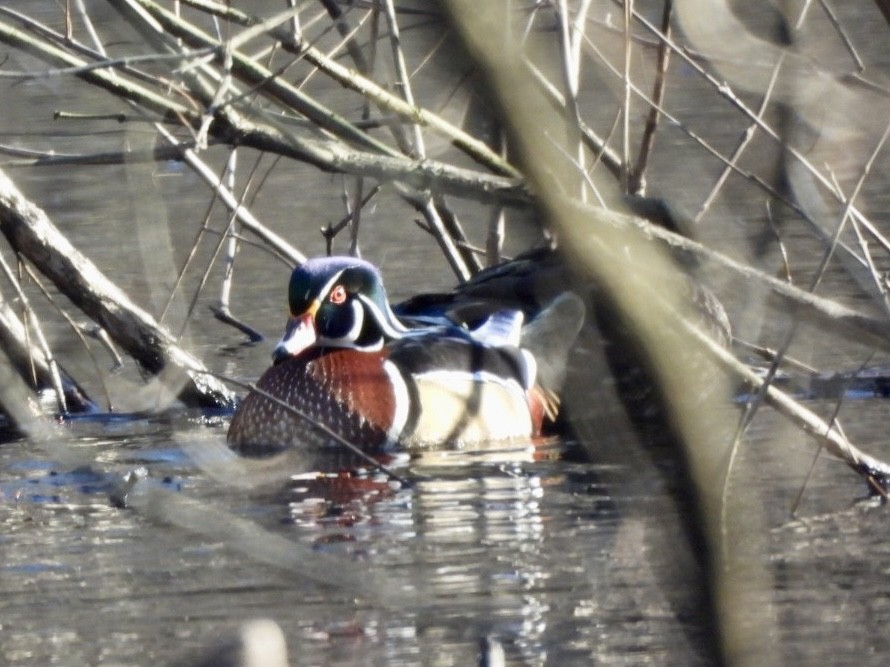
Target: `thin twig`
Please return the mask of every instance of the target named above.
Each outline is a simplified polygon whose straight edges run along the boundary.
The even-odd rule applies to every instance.
[[[854,208],[854,203],[871,171],[875,161],[890,136],[890,124],[889,122],[865,164],[850,196],[845,201],[842,216],[831,242],[826,251],[818,270],[817,275],[812,286],[811,291],[815,290],[820,282],[828,263],[837,245],[840,235]],[[874,276],[880,290],[880,281]]]
[[[347,19],[347,13],[353,9],[356,5],[348,6],[345,13],[337,0],[319,0],[334,21],[336,28],[345,41],[345,45],[350,56],[359,71],[369,77],[373,71],[373,58],[366,59],[363,51],[354,38],[355,32],[349,25]],[[372,8],[369,13],[376,13],[376,8]],[[375,40],[371,40],[372,45]]]
[[[662,106],[666,90],[667,72],[670,61],[670,50],[667,45],[667,41],[659,41],[656,66],[656,77],[653,89],[652,98],[656,105],[650,108],[644,128],[636,163],[630,170],[627,195],[639,195],[645,193],[645,174],[649,158],[653,148],[659,120],[659,114],[658,107]],[[672,8],[672,0],[664,0],[661,29],[664,35],[670,36]]]
[[[770,228],[776,241],[782,261],[782,270],[784,275],[784,279],[790,284],[794,284],[793,278],[787,250],[785,244],[782,239],[773,216],[772,207],[767,200],[766,205],[767,217]]]
[[[588,150],[592,152],[596,160],[602,163],[614,177],[620,180],[621,176],[621,156],[609,147],[609,142],[599,137],[583,120],[579,120],[579,128],[581,132],[581,139]],[[547,99],[560,114],[567,119],[568,115],[565,98],[538,68],[528,58],[523,58],[522,64],[547,96]]]
[[[3,166],[12,167],[39,166],[65,166],[74,165],[87,166],[132,164],[152,162],[182,161],[183,150],[194,147],[192,143],[186,142],[175,146],[157,146],[151,149],[144,150],[134,149],[95,153],[69,154],[61,154],[50,151],[0,145],[0,154],[5,154],[18,156],[24,159],[6,161]]]
[[[328,225],[320,230],[328,245],[327,254],[331,255],[331,249],[330,242],[349,224],[352,219],[352,213],[350,210],[346,215],[341,218],[338,222]],[[363,208],[380,192],[382,186],[376,185],[359,201],[359,206]]]
[[[733,345],[744,349],[760,357],[768,362],[774,361],[777,357],[777,350],[769,347],[753,344],[733,337]],[[821,372],[812,366],[791,356],[783,355],[781,362],[783,366],[789,366],[810,376],[818,376]]]
[[[230,297],[233,284],[235,257],[237,253],[239,240],[239,227],[237,218],[233,216],[225,231],[226,247],[224,259],[224,275],[221,283],[219,300],[217,307],[211,309],[216,319],[235,328],[248,336],[250,342],[257,342],[263,339],[262,334],[237,318],[232,314],[230,306]],[[232,156],[226,166],[228,190],[234,191],[235,185],[235,175],[237,160],[237,150],[232,150]],[[262,158],[261,153],[257,158],[249,175],[241,199],[242,203],[250,189],[250,185]]]
[[[791,507],[790,512],[791,516],[795,517],[803,498],[804,493],[811,479],[824,447],[821,442],[814,455],[810,465],[805,475],[798,493]],[[836,428],[843,438],[848,439],[838,418],[845,394],[841,392],[831,416],[827,423],[826,435],[832,428]],[[870,361],[874,354],[873,350],[861,365],[857,373],[862,371]]]
[[[607,206],[606,202],[600,193],[589,173],[585,168],[583,164],[576,161],[576,157],[570,153],[568,149],[556,138],[549,133],[544,132],[546,137],[557,151],[561,155],[570,163],[579,174],[582,182],[586,184],[588,189],[592,192],[596,199],[599,206],[606,208]],[[567,196],[572,196],[572,192],[566,192]],[[585,200],[578,198],[584,204]]]
[[[363,27],[365,22],[371,15],[370,11],[363,19],[356,24],[349,33],[342,35],[341,40],[327,51],[324,55],[330,59],[335,60],[344,48],[348,50],[350,45],[355,43],[355,36]],[[308,73],[301,78],[298,87],[303,90],[311,80],[318,74],[325,74],[317,67],[313,66]],[[326,34],[328,30],[325,30],[312,41],[316,42],[320,40],[322,36]],[[304,57],[298,55],[293,62],[303,61]],[[280,48],[282,44],[281,42],[274,42],[274,48]],[[301,40],[305,39],[303,31],[297,36]],[[359,69],[363,74],[365,70]]]
[[[63,318],[80,342],[90,358],[103,392],[108,412],[114,410],[105,376],[98,361],[91,347],[87,342],[84,333],[84,327],[78,325],[61,307],[51,294],[35,272],[29,265],[23,262],[24,269],[29,277],[41,292],[46,300],[50,303],[58,314]],[[120,358],[112,354],[113,367],[117,369],[120,365]],[[95,405],[89,400],[91,407],[95,409]],[[85,409],[82,404],[81,409]]]
[[[580,173],[586,174],[586,159],[580,130],[581,116],[578,100],[580,80],[581,57],[580,48],[581,36],[577,34],[579,25],[583,28],[583,16],[578,16],[578,23],[572,21],[567,0],[560,0],[555,5],[560,28],[560,40],[563,81],[566,92],[565,99],[567,112],[565,116],[568,138],[566,151],[574,148],[574,154],[571,159],[578,167]],[[583,203],[587,201],[586,181],[582,179],[578,184],[579,188],[577,195]],[[579,9],[579,14],[585,14],[590,2],[585,0]]]
[[[32,331],[36,337],[38,346],[45,358],[49,368],[51,384],[55,393],[60,412],[65,415],[68,411],[66,395],[64,391],[58,364],[44,335],[39,319],[33,309],[22,287],[20,277],[14,273],[2,254],[0,254],[0,268],[15,291],[20,302],[24,317],[26,336]],[[19,264],[21,268],[21,259]]]
[[[625,194],[630,194],[630,119],[632,94],[631,71],[632,54],[631,25],[631,19],[634,4],[633,0],[624,0],[623,4],[624,50],[623,68],[621,77],[623,81],[622,116],[622,188]],[[656,108],[656,104],[651,108]]]
[[[503,207],[499,206],[495,206],[491,209],[488,227],[488,232],[486,237],[485,258],[486,266],[495,266],[501,262],[501,254],[503,246],[506,219],[506,215]],[[506,139],[505,134],[502,128],[498,126],[495,133],[495,139],[502,154],[506,151]]]
[[[169,61],[181,62],[188,58],[198,58],[215,53],[213,49],[208,48],[201,50],[193,51],[187,56],[180,54],[155,54],[135,55],[112,59],[107,59],[78,66],[15,71],[17,70],[0,70],[0,78],[7,78],[25,80],[45,79],[70,75],[78,76],[95,70],[112,69],[125,69],[130,68],[134,65],[145,62],[151,63]]]
[[[306,258],[304,254],[299,251],[277,234],[268,229],[247,210],[230,190],[224,186],[221,180],[198,156],[191,148],[182,147],[182,156],[192,169],[209,184],[234,214],[242,225],[291,261],[293,265],[302,264]],[[171,145],[180,146],[176,138],[163,127],[158,126],[157,130]]]
[[[865,70],[865,66],[856,49],[846,31],[840,23],[834,10],[828,0],[819,0],[820,4],[833,27],[834,27],[845,47],[856,65],[857,71],[861,73]]]

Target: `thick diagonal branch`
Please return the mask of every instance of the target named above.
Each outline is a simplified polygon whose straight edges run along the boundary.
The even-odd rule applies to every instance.
[[[74,247],[49,219],[45,212],[26,199],[4,172],[0,172],[0,229],[14,250],[29,260],[45,275],[86,315],[96,322],[144,368],[154,374],[173,370],[178,385],[178,398],[188,405],[202,407],[229,406],[233,401],[233,395],[225,386],[204,373],[205,369],[201,362],[175,344],[173,337],[149,314],[138,307],[88,259]]]

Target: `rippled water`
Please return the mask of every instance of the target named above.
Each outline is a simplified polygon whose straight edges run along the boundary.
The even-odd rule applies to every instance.
[[[702,621],[688,592],[696,571],[669,503],[654,484],[642,493],[611,484],[616,471],[607,466],[568,460],[533,460],[531,446],[485,456],[461,452],[411,465],[414,486],[400,489],[378,474],[321,480],[308,475],[249,493],[211,480],[191,463],[179,447],[221,442],[224,423],[195,424],[188,429],[179,423],[174,438],[166,424],[145,425],[144,435],[74,439],[65,444],[66,454],[95,460],[91,469],[72,470],[53,461],[53,444],[6,443],[0,451],[4,473],[0,493],[2,658],[8,664],[158,664],[186,654],[248,618],[271,617],[283,627],[295,664],[475,665],[483,637],[496,640],[515,664],[697,664],[700,660]],[[885,576],[884,510],[849,504],[860,492],[852,475],[838,465],[822,463],[809,486],[799,520],[789,521],[788,510],[801,482],[801,461],[812,457],[809,448],[790,458],[762,441],[753,447],[764,474],[758,485],[767,518],[766,550],[775,570],[777,629],[790,664],[807,664],[823,655],[867,665],[887,648],[885,634],[873,632],[890,613]],[[226,530],[207,537],[198,519],[182,528],[138,510],[113,508],[107,495],[121,474],[141,465],[149,470],[152,490],[247,520],[256,528],[255,544],[246,546]],[[321,557],[339,558],[325,573],[332,585],[317,585],[303,571],[266,563],[263,540],[283,537]],[[864,420],[884,412],[884,402],[869,401],[856,408]],[[364,583],[358,594],[348,584],[355,576]]]
[[[602,661],[635,664],[639,655],[671,654],[684,661],[690,656],[662,591],[652,585],[654,564],[637,552],[645,540],[645,522],[622,522],[595,465],[559,461],[517,462],[514,451],[501,462],[479,462],[471,454],[412,468],[418,479],[411,489],[397,489],[377,475],[355,480],[297,479],[281,487],[247,495],[209,483],[163,434],[120,440],[76,441],[75,452],[89,448],[98,463],[93,472],[57,470],[49,451],[37,452],[28,443],[9,443],[1,449],[6,479],[1,488],[3,657],[8,664],[143,664],[176,656],[249,617],[275,618],[284,628],[297,664],[476,664],[480,639],[491,636],[502,644],[508,657],[528,664],[582,662],[596,654]],[[151,483],[255,522],[258,526],[324,554],[346,557],[354,576],[370,570],[423,593],[390,602],[354,599],[354,593],[339,586],[337,571],[330,571],[331,586],[321,586],[233,553],[224,534],[212,541],[149,520],[134,511],[111,508],[106,491],[112,474],[143,465],[151,471]],[[207,425],[184,437],[221,439],[220,427]]]

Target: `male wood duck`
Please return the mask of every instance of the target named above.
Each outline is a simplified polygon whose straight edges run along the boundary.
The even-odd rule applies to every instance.
[[[561,295],[525,325],[522,311],[506,309],[477,314],[472,323],[428,319],[421,312],[400,321],[390,307],[379,271],[368,262],[352,257],[312,258],[294,270],[289,283],[290,316],[284,335],[273,351],[274,365],[266,371],[237,409],[227,434],[230,446],[245,453],[263,454],[319,442],[325,438],[307,420],[281,406],[280,400],[366,451],[376,452],[396,443],[410,449],[445,444],[465,444],[533,437],[539,433],[545,417],[555,415],[555,396],[571,345],[583,324],[583,303],[572,294]]]

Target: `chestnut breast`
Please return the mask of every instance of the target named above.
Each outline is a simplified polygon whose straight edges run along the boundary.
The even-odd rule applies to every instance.
[[[320,422],[351,442],[371,450],[384,444],[389,436],[396,408],[396,400],[391,380],[384,367],[386,356],[384,352],[364,352],[348,349],[336,349],[315,352],[286,360],[268,369],[257,382],[257,388],[293,407],[316,422]],[[287,448],[327,442],[329,438],[306,420],[259,392],[251,391],[242,402],[233,418],[228,435],[229,445],[245,453],[256,454],[272,453]]]

